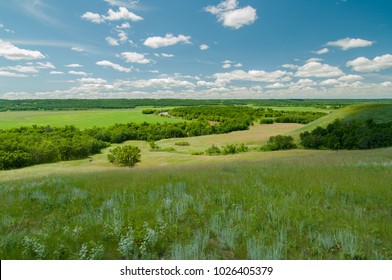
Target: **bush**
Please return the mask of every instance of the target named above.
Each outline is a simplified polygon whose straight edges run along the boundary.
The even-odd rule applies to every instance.
[[[213,155],[219,155],[221,154],[221,150],[219,149],[220,148],[214,145],[213,145],[205,151],[205,154],[212,156]]]
[[[289,136],[278,135],[276,136],[271,136],[267,144],[264,148],[264,150],[269,150],[273,151],[278,150],[283,150],[294,149],[298,146],[295,145],[293,137]]]
[[[190,143],[185,141],[179,141],[181,142],[176,142],[175,145],[180,146],[190,146]]]
[[[156,110],[152,109],[144,109],[143,111],[142,109],[142,114],[154,114]]]
[[[122,147],[118,147],[114,149],[111,150],[109,155],[108,156],[108,160],[114,164],[120,166],[124,166],[133,167],[136,163],[140,162],[141,155],[141,151],[138,147],[130,146],[124,146]]]

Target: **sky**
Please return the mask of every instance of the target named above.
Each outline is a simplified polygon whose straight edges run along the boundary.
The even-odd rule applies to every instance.
[[[0,2],[0,99],[125,98],[264,99],[297,98],[392,98],[392,0],[169,0],[14,0]]]

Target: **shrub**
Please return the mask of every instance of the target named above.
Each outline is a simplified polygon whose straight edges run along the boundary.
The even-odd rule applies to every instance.
[[[190,143],[185,141],[179,141],[181,142],[176,142],[175,145],[180,146],[190,146]]]
[[[142,114],[154,114],[156,110],[152,109],[144,109],[143,111],[142,109]]]
[[[141,152],[139,148],[138,147],[130,146],[125,146],[121,147],[118,147],[114,149],[111,150],[109,155],[108,156],[109,161],[116,165],[123,166],[133,167],[136,163],[140,162]]]
[[[213,145],[205,151],[205,154],[212,156],[213,155],[219,155],[221,154],[221,150],[219,149],[220,148],[214,145]]]

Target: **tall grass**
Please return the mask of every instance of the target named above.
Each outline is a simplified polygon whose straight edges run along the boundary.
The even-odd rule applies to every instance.
[[[86,173],[9,181],[0,183],[0,259],[392,259],[392,253],[392,192],[390,185],[392,174],[390,166],[381,163],[390,161],[392,149],[385,149],[380,152],[320,152],[319,156],[313,156],[298,158],[288,157],[250,162],[239,162],[180,167],[134,169],[92,173]]]

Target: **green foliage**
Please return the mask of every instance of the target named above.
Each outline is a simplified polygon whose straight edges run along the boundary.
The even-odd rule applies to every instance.
[[[140,162],[141,154],[140,148],[136,147],[127,145],[127,146],[120,147],[110,150],[110,154],[108,154],[108,160],[114,164],[120,166],[133,167],[136,163]]]
[[[153,114],[157,111],[153,109],[143,109],[142,112],[142,114],[147,114],[145,115]]]
[[[274,119],[268,118],[263,118],[262,120],[261,118],[260,124],[273,124],[274,123]]]
[[[295,145],[293,137],[289,136],[278,135],[276,136],[271,136],[267,144],[264,148],[266,150],[274,151],[279,150],[285,150],[294,149],[298,146]]]
[[[377,124],[371,119],[364,121],[355,120],[343,121],[337,119],[333,123],[329,124],[326,128],[318,127],[311,132],[304,132],[300,134],[301,143],[305,148],[316,149],[332,149],[336,150],[343,149],[369,149],[392,146],[392,122]]]
[[[153,150],[159,150],[160,148],[154,141],[150,141],[149,143],[151,150],[155,151]]]
[[[224,155],[235,154],[239,153],[246,152],[249,150],[247,146],[243,144],[228,144],[222,147],[222,154]]]

